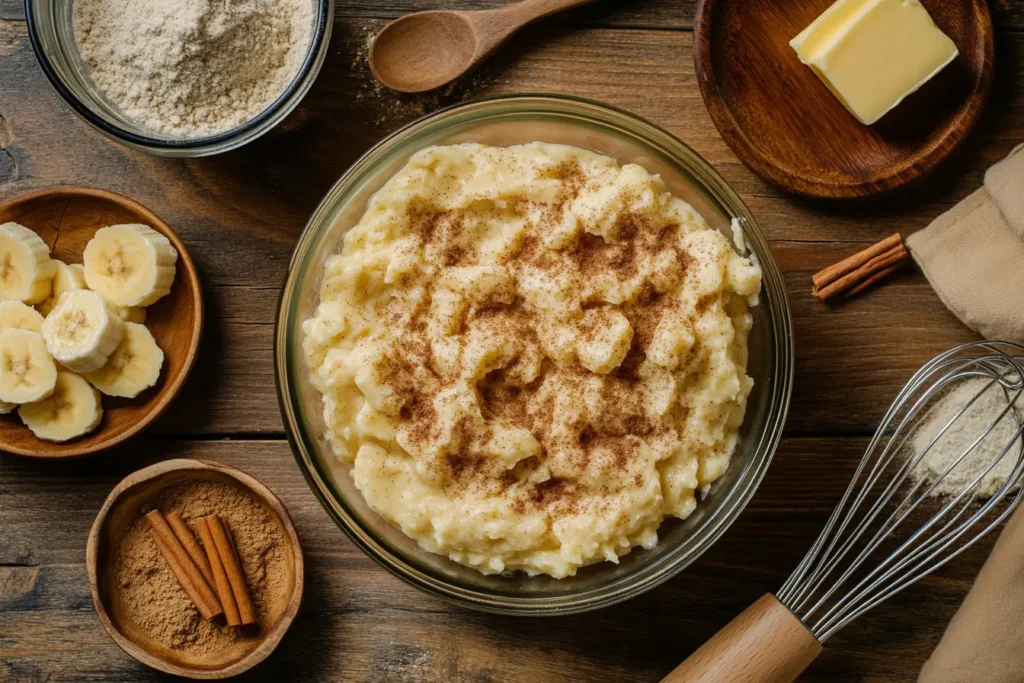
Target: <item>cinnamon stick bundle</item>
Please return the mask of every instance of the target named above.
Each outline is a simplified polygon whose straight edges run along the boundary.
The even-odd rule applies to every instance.
[[[900,235],[896,233],[864,250],[820,271],[812,276],[812,294],[823,300],[842,294],[851,296],[859,293],[896,271],[904,264],[910,260],[910,254],[904,244]]]
[[[145,514],[151,526],[158,549],[167,561],[176,577],[190,597],[204,619],[210,620],[224,612],[220,603],[193,560],[162,514],[157,509]]]

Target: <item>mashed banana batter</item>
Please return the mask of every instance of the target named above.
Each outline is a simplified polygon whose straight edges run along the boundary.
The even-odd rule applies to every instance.
[[[347,233],[341,252],[326,261],[318,313],[304,323],[304,348],[314,387],[322,394],[328,442],[339,457],[353,464],[354,483],[372,508],[428,550],[490,574],[520,570],[561,578],[594,561],[616,561],[635,546],[653,547],[663,518],[688,516],[697,505],[695,492],[720,477],[728,466],[753,380],[746,375],[749,300],[758,294],[761,272],[685,202],[669,194],[661,180],[637,165],[618,166],[613,159],[575,147],[536,143],[505,148],[469,144],[423,149],[373,197],[361,221]]]

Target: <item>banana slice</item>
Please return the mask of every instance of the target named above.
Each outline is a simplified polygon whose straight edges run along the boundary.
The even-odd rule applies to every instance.
[[[84,373],[92,372],[104,366],[124,337],[124,324],[115,311],[97,292],[86,290],[74,290],[62,294],[55,307],[43,322],[41,334],[45,340],[47,349],[54,359],[73,372]]]
[[[14,409],[18,407],[17,404],[9,403],[4,402],[0,401],[0,415],[5,415],[11,413]]]
[[[51,293],[48,298],[37,305],[37,310],[45,317],[51,312],[60,296],[63,292],[87,289],[83,266],[79,264],[66,264],[56,260],[56,273],[52,282]]]
[[[117,315],[125,322],[128,322],[142,324],[146,322],[146,309],[142,307],[117,307],[116,310]]]
[[[40,439],[57,442],[63,442],[88,433],[99,425],[103,414],[100,395],[85,379],[70,372],[58,372],[54,391],[49,397],[40,401],[19,406],[18,413],[25,425]]]
[[[137,224],[106,226],[97,231],[86,247],[84,254],[85,278],[89,288],[99,293],[114,305],[130,307],[151,305],[170,292],[175,276],[175,266],[178,255],[168,239],[148,226]]]
[[[133,398],[145,390],[155,385],[159,377],[165,355],[158,346],[149,330],[143,324],[125,323],[125,334],[120,344],[104,367],[85,376],[88,381],[104,394],[118,397]]]
[[[44,340],[39,333],[20,329],[8,329],[0,333],[0,401],[6,403],[21,404],[42,400],[53,392],[57,376],[56,365],[47,350]]]
[[[31,307],[19,301],[12,300],[0,301],[0,332],[9,329],[21,329],[40,333],[44,317]]]
[[[8,222],[0,225],[0,299],[14,299],[29,304],[36,304],[47,298],[50,294],[51,283],[56,271],[56,263],[50,259],[49,249],[44,241],[33,231],[17,223]]]

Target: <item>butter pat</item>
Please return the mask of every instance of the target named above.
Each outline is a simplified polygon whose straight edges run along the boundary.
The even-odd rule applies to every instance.
[[[956,46],[935,24],[919,0],[839,0],[790,42],[802,62],[810,66],[850,112],[865,124],[873,124],[955,59],[958,53]]]

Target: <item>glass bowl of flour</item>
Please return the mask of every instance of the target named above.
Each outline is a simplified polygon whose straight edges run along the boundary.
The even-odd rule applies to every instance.
[[[333,21],[334,0],[230,0],[162,0],[153,3],[136,0],[27,0],[26,5],[29,36],[39,62],[51,83],[77,114],[106,135],[130,147],[161,156],[186,157],[210,155],[234,149],[262,135],[283,120],[308,92],[325,58]]]

